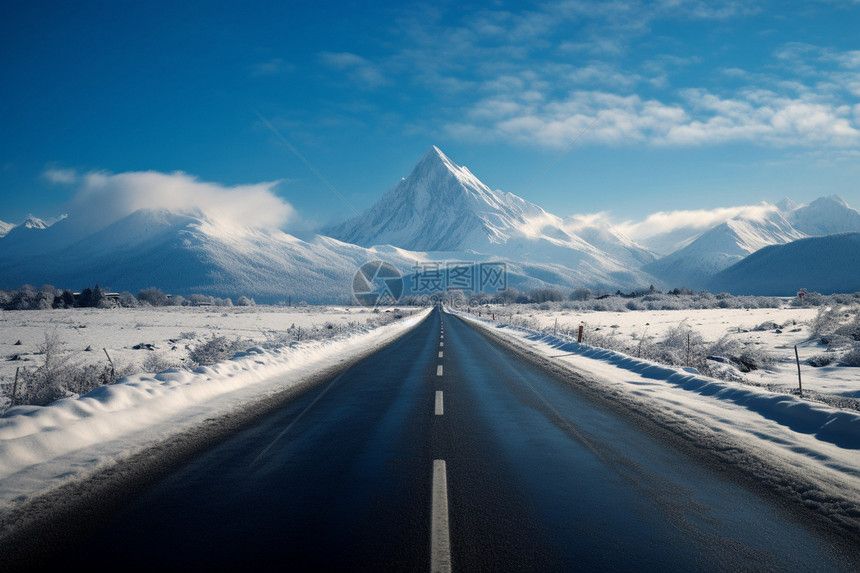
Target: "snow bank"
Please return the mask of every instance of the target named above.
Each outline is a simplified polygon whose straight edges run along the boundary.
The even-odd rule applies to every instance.
[[[298,384],[316,372],[386,344],[422,321],[430,311],[426,311],[384,326],[340,338],[304,342],[276,350],[252,349],[223,362],[189,371],[170,370],[157,374],[139,374],[125,378],[113,385],[98,388],[78,398],[67,398],[44,407],[20,406],[10,409],[0,420],[0,504],[49,488],[70,477],[83,474],[113,460],[201,422]]]

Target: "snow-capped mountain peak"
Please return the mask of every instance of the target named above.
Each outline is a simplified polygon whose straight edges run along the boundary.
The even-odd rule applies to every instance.
[[[775,205],[783,214],[787,214],[794,210],[798,207],[798,204],[789,197],[785,197]]]
[[[440,251],[481,253],[515,260],[557,264],[590,269],[596,272],[614,272],[641,266],[645,250],[611,232],[591,233],[605,243],[598,247],[568,228],[565,220],[514,194],[492,189],[481,181],[467,168],[456,164],[434,145],[425,153],[411,173],[386,192],[378,202],[361,215],[323,232],[340,240],[365,246],[390,245],[415,251],[430,252]],[[636,254],[630,252],[631,245]]]
[[[45,221],[30,214],[19,226],[23,228],[32,229],[47,229],[50,225]]]
[[[435,145],[427,151],[409,175],[387,191],[377,203],[361,215],[324,232],[341,240],[365,246],[389,244],[408,249],[426,251],[485,250],[486,244],[504,244],[511,236],[527,234],[527,219],[547,215],[542,209],[512,194],[492,190],[466,168],[455,164]]]

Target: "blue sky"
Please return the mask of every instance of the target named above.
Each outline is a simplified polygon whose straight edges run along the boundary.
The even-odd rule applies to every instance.
[[[47,218],[72,209],[98,187],[104,192],[148,195],[147,186],[179,177],[187,193],[223,202],[268,195],[286,205],[275,219],[290,231],[338,221],[366,208],[409,171],[432,144],[492,187],[515,193],[559,215],[606,212],[614,222],[640,221],[653,212],[749,205],[790,196],[800,203],[835,193],[860,208],[860,1],[718,1],[576,2],[510,2],[413,4],[350,2],[34,2],[5,4],[0,27],[0,221],[19,222],[29,213]]]

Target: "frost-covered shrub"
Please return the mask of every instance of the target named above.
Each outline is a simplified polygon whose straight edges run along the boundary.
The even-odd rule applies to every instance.
[[[46,285],[41,289],[37,289],[30,285],[24,285],[16,290],[3,293],[0,297],[0,307],[9,310],[42,310],[51,309],[60,292],[52,286]]]
[[[189,358],[195,365],[207,365],[231,358],[237,353],[244,351],[254,346],[252,341],[237,338],[233,340],[229,340],[223,336],[213,336],[212,338],[194,348],[189,354]]]
[[[753,344],[747,344],[739,356],[735,359],[741,366],[741,371],[749,370],[766,369],[772,366],[776,362],[775,358],[771,353],[767,351],[763,345]]]
[[[851,338],[838,334],[834,334],[826,337],[822,337],[822,342],[827,344],[827,350],[838,350],[853,346],[853,342]]]
[[[72,362],[72,355],[63,351],[63,344],[56,332],[45,333],[44,343],[40,345],[39,351],[43,358],[43,363],[35,369],[23,368],[19,371],[19,383],[15,394],[14,405],[46,405],[56,400],[75,394],[83,394],[99,386],[113,383],[119,378],[131,374],[134,370],[131,365],[115,365],[107,362],[79,365]]]
[[[853,348],[842,357],[840,361],[840,365],[851,367],[860,367],[860,344],[855,344]]]
[[[19,378],[19,386],[15,402],[17,404],[45,405],[66,395],[64,382],[70,378],[70,356],[62,352],[62,343],[57,332],[45,332],[43,343],[38,348],[43,360],[42,365],[33,370],[25,368],[20,371]]]
[[[134,295],[127,291],[125,291],[119,294],[119,306],[126,308],[135,308],[138,306],[138,302]]]
[[[570,296],[570,300],[575,301],[586,301],[590,299],[592,295],[590,290],[586,288],[577,288],[572,292]]]
[[[860,342],[860,310],[856,306],[846,310],[844,316],[847,322],[837,328],[836,333],[849,338],[854,341]]]
[[[821,355],[816,355],[807,359],[805,363],[813,367],[824,367],[829,365],[835,360],[835,356],[832,354],[819,354]]]
[[[142,304],[147,304],[153,306],[164,306],[168,304],[168,298],[162,290],[155,287],[150,287],[139,291],[136,298]]]
[[[153,373],[158,373],[169,369],[176,368],[179,366],[177,362],[173,361],[161,354],[154,352],[149,352],[146,356],[142,364],[142,368],[144,372]]]
[[[835,331],[839,324],[839,313],[836,308],[822,307],[817,311],[816,317],[812,321],[810,325],[810,333],[812,338],[820,338],[829,335]]]
[[[708,349],[708,354],[712,356],[717,356],[729,358],[739,355],[743,348],[743,346],[738,339],[727,334],[724,335],[718,340],[710,345]]]

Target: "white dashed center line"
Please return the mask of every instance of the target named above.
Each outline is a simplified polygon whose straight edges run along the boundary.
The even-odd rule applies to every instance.
[[[440,363],[440,365],[437,365],[437,376],[442,376],[443,374],[443,367]]]
[[[436,391],[435,396],[435,415],[442,416],[444,412],[443,405],[443,391]]]
[[[451,556],[448,511],[446,464],[444,460],[434,460],[433,467],[432,502],[431,527],[431,573],[451,573]]]
[[[441,358],[443,357],[443,351],[439,351],[438,353],[438,357]]]

